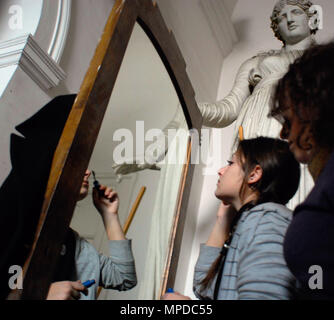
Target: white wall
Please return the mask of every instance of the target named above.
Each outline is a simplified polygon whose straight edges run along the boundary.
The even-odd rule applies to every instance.
[[[236,29],[239,40],[230,55],[225,58],[221,72],[218,90],[217,100],[222,99],[229,91],[232,87],[233,82],[238,69],[242,62],[261,51],[280,48],[281,44],[274,36],[270,26],[270,16],[276,0],[238,0],[234,9],[232,16],[232,21]],[[200,243],[206,242],[214,222],[219,202],[214,196],[218,175],[208,176],[203,176],[201,168],[199,165],[196,169],[193,185],[194,185],[190,199],[190,207],[187,213],[187,218],[176,282],[175,289],[188,295],[194,297],[192,290],[192,283],[194,266],[198,256]],[[334,39],[334,1],[330,0],[320,0],[315,3],[322,6],[324,10],[324,29],[318,32],[316,39],[320,42]],[[212,130],[217,134],[218,143],[222,145],[223,151],[223,166],[229,158],[231,134],[234,129],[233,124],[229,127],[224,129],[216,129]],[[197,186],[201,186],[201,191],[200,193]]]
[[[174,34],[187,65],[187,73],[190,78],[196,93],[196,98],[200,100],[214,99],[216,98],[218,82],[220,77],[220,71],[224,57],[220,49],[201,6],[201,0],[157,0],[158,4],[165,22]],[[228,8],[232,8],[234,0]]]

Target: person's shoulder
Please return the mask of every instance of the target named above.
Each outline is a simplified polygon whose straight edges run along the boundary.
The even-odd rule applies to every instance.
[[[93,255],[99,254],[98,253],[94,246],[87,240],[83,237],[80,236],[79,233],[73,230],[72,230],[75,237],[75,241],[76,251],[75,249],[76,255],[75,253],[77,260],[79,257]]]
[[[272,237],[278,237],[280,240],[285,234],[287,229],[291,222],[292,218],[292,211],[287,208],[283,205],[271,202],[266,203],[260,204],[254,207],[245,213],[244,220],[240,232],[242,238],[244,243],[248,244],[249,246],[251,242],[260,237],[262,240],[260,241],[271,241]]]
[[[267,51],[261,51],[256,54],[250,58],[244,61],[241,67],[244,68],[248,68],[249,66],[254,67],[255,67],[265,58],[270,56],[279,55],[280,51],[278,50],[271,50]]]
[[[289,209],[284,205],[272,202],[266,202],[257,205],[250,209],[247,213],[247,217],[254,216],[256,216],[255,215],[264,217],[269,215],[280,216],[285,219],[290,220],[292,219],[292,211]]]
[[[246,228],[251,227],[255,233],[256,229],[272,228],[272,226],[277,226],[281,229],[286,229],[291,222],[292,218],[292,211],[285,206],[277,203],[271,202],[267,202],[255,206],[245,213],[242,219]]]

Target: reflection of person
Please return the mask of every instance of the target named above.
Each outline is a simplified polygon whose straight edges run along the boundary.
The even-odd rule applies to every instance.
[[[294,60],[302,55],[303,51],[311,45],[314,41],[312,34],[316,32],[316,26],[311,30],[309,20],[312,15],[308,10],[312,5],[311,1],[301,0],[281,0],[276,3],[271,18],[272,24],[271,26],[277,38],[283,42],[283,48],[280,50],[273,50],[265,53],[261,53],[243,63],[239,70],[233,87],[230,93],[223,99],[216,103],[200,103],[199,107],[203,116],[203,124],[209,127],[215,127],[220,128],[225,127],[231,124],[235,121],[235,131],[232,143],[232,151],[235,151],[238,141],[238,128],[242,125],[245,139],[262,136],[278,137],[281,127],[278,121],[267,117],[270,110],[270,106],[274,89],[277,82],[287,71],[289,66]],[[313,183],[307,172],[302,172],[301,187],[290,206],[293,207],[305,198]]]
[[[31,117],[15,128],[20,135],[12,133],[10,141],[10,151],[12,168],[10,173],[0,188],[1,220],[3,226],[0,236],[0,299],[5,299],[10,291],[8,284],[10,266],[23,266],[27,258],[34,240],[34,236],[42,205],[54,152],[58,143],[66,121],[76,96],[71,95],[56,97]]]
[[[131,241],[126,239],[119,221],[118,213],[119,201],[117,193],[110,188],[104,186],[100,186],[101,196],[96,188],[93,188],[93,201],[95,206],[102,218],[109,241],[110,257],[99,254],[92,245],[78,235],[77,233],[70,229],[66,244],[63,248],[64,253],[59,264],[58,273],[55,278],[61,279],[65,280],[67,274],[70,281],[58,281],[53,283],[50,287],[47,300],[95,299],[98,285],[107,289],[128,290],[135,286],[137,282],[134,261],[131,249]],[[81,187],[79,200],[83,199],[88,195],[90,170],[87,170]],[[93,280],[97,283],[87,290],[80,281]]]
[[[289,71],[279,83],[277,88],[275,101],[271,115],[281,120],[283,125],[281,137],[287,139],[292,151],[299,162],[307,164],[315,183],[314,188],[304,202],[295,209],[293,220],[287,232],[284,247],[284,253],[288,266],[296,277],[300,288],[301,299],[334,299],[334,232],[334,140],[334,110],[333,106],[334,98],[334,42],[325,45],[316,46],[306,51],[302,58],[291,65]]]
[[[299,164],[294,158],[287,143],[278,139],[260,137],[253,139],[241,141],[236,152],[227,166],[219,170],[219,178],[215,195],[221,202],[216,221],[208,240],[205,245],[201,245],[200,254],[195,268],[194,285],[195,295],[201,299],[237,300],[242,299],[292,299],[294,289],[294,278],[285,264],[283,253],[283,241],[286,230],[292,218],[291,211],[284,206],[297,190],[300,174]],[[183,295],[176,293],[165,294],[164,299],[182,299]]]

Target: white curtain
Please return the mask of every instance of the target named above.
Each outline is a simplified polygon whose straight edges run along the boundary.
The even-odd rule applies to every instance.
[[[140,287],[138,300],[150,300],[159,299],[160,288],[162,283],[162,278],[167,259],[168,247],[172,223],[176,208],[182,174],[186,160],[189,132],[185,118],[170,145],[164,163],[161,168],[161,173],[153,211],[153,215],[151,224],[147,255],[145,266],[145,273],[143,279],[138,279]]]

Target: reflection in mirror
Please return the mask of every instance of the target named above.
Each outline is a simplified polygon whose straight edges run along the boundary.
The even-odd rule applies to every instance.
[[[171,229],[178,199],[180,183],[186,158],[188,135],[187,125],[175,90],[167,72],[156,50],[143,30],[136,23],[102,124],[93,154],[88,168],[95,171],[97,180],[103,185],[112,186],[118,193],[120,201],[118,216],[123,227],[142,187],[147,187],[126,236],[132,240],[132,248],[136,266],[138,284],[135,288],[123,292],[103,289],[98,299],[159,299],[162,277],[166,265]],[[88,196],[78,203],[70,226],[90,242],[100,252],[108,256],[112,255],[103,223],[92,202],[92,190],[93,180],[90,178],[90,190]]]

